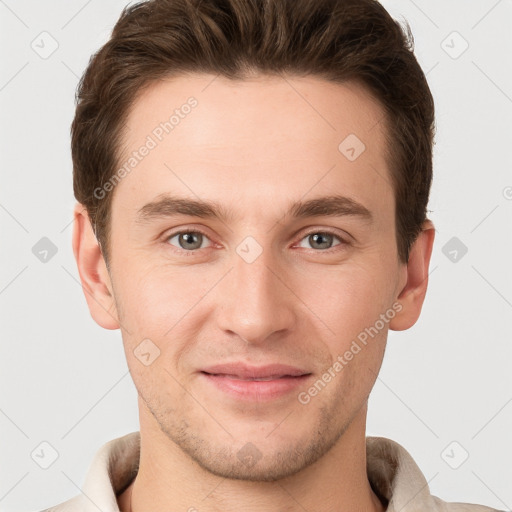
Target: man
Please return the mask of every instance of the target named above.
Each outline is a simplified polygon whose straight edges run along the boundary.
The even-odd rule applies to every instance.
[[[94,321],[106,329],[120,329],[130,371],[139,395],[140,430],[102,446],[89,470],[82,494],[50,510],[111,511],[340,511],[493,510],[485,506],[445,502],[430,494],[426,479],[405,449],[389,439],[365,436],[367,403],[384,355],[388,330],[408,330],[418,319],[426,293],[435,226],[425,217],[432,175],[434,105],[425,77],[413,54],[409,38],[378,2],[371,0],[151,0],[124,9],[108,43],[92,59],[80,84],[72,137],[76,205],[73,247],[87,303]]]

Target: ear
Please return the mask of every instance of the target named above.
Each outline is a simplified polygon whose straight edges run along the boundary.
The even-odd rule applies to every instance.
[[[93,230],[87,210],[81,203],[76,203],[74,210],[74,221],[72,245],[82,286],[91,315],[98,325],[107,329],[119,329],[119,322],[110,277],[100,247]]]
[[[414,325],[419,318],[427,290],[428,280],[428,271],[435,235],[435,229],[433,224],[430,220],[426,220],[422,226],[422,230],[413,244],[410,251],[409,260],[404,266],[405,284],[402,284],[401,290],[398,295],[397,300],[402,306],[402,308],[389,323],[390,329],[399,331],[408,329]]]

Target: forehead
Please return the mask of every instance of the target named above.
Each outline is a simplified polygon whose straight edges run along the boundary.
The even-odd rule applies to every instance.
[[[333,83],[316,77],[260,76],[245,80],[230,80],[225,77],[205,74],[189,74],[154,82],[140,92],[133,104],[127,119],[120,165],[126,164],[132,155],[143,146],[152,148],[129,169],[129,175],[117,185],[114,198],[124,190],[133,197],[133,205],[149,200],[162,193],[179,191],[182,195],[208,196],[213,199],[223,198],[223,191],[237,189],[240,203],[257,193],[269,201],[280,196],[297,198],[313,192],[335,192],[344,193],[363,203],[380,199],[371,196],[376,188],[389,188],[383,109],[368,91],[357,82]]]
[[[153,82],[141,89],[131,107],[128,117],[126,143],[137,142],[135,138],[143,133],[151,133],[155,127],[155,121],[162,122],[168,121],[175,112],[181,121],[173,120],[176,129],[180,123],[180,129],[173,132],[173,138],[197,146],[224,142],[229,135],[239,138],[254,134],[257,129],[263,128],[266,134],[275,138],[277,143],[299,137],[313,142],[319,139],[324,140],[328,132],[336,141],[347,129],[368,140],[367,132],[373,131],[377,123],[382,130],[383,109],[364,84],[357,82],[334,83],[317,77],[273,76],[265,75],[243,80],[231,80],[225,77],[206,74],[186,74]],[[202,130],[193,122],[181,123],[188,115],[175,111],[188,110],[185,104],[193,97],[198,105],[192,109],[192,118],[201,119]],[[253,139],[251,146],[256,146],[258,141]],[[293,128],[292,133],[284,130]]]

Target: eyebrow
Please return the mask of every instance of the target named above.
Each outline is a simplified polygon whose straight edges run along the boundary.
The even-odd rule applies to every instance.
[[[232,211],[217,203],[210,201],[181,198],[166,194],[147,204],[138,210],[135,223],[141,224],[178,215],[184,215],[205,218],[217,219],[223,222],[232,221],[235,217]],[[322,216],[337,217],[351,216],[358,217],[369,222],[373,222],[373,215],[364,205],[348,197],[340,195],[331,195],[312,199],[304,202],[299,201],[292,204],[285,215],[297,219]]]

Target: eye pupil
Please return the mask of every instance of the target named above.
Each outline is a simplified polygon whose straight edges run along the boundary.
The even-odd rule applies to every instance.
[[[321,246],[320,248],[324,249],[329,248],[332,242],[332,237],[333,236],[328,233],[316,233],[312,235],[310,235],[310,239],[313,243],[311,245],[317,244]],[[327,238],[327,242],[326,243],[325,238]],[[324,239],[324,241],[321,240]]]
[[[185,249],[196,249],[200,248],[202,240],[202,233],[184,233],[180,235],[179,240],[180,245]],[[184,241],[185,242],[185,246],[181,243]],[[199,239],[199,244],[198,242]]]

